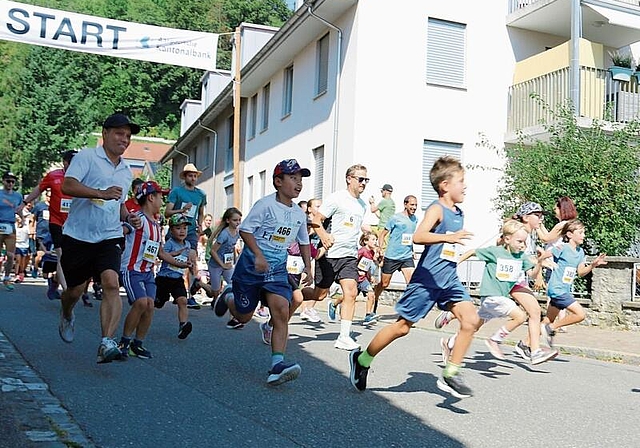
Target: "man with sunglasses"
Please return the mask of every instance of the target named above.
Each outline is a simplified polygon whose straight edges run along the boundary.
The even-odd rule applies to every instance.
[[[341,308],[341,326],[340,333],[334,345],[337,349],[352,350],[360,347],[350,336],[351,327],[354,314],[357,293],[358,265],[357,257],[359,238],[366,210],[366,202],[360,197],[369,181],[366,168],[362,165],[353,165],[346,170],[346,189],[334,192],[323,202],[313,220],[313,225],[321,241],[322,245],[327,251],[326,255],[316,260],[314,300],[323,300],[332,284],[337,281],[342,288],[343,296]],[[328,306],[330,321],[335,319],[335,306],[331,301]],[[331,223],[327,230],[322,224],[329,219]]]
[[[4,269],[3,285],[7,291],[13,291],[14,287],[10,281],[10,274],[13,266],[16,241],[15,216],[18,209],[22,203],[23,199],[22,195],[14,189],[18,178],[12,172],[8,172],[3,175],[3,190],[0,190],[0,250],[4,244],[6,251],[6,257]]]

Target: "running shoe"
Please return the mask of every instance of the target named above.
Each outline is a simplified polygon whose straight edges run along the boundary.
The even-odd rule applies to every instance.
[[[332,300],[329,300],[327,308],[327,313],[328,319],[331,323],[336,321],[336,306],[333,302]]]
[[[448,345],[449,343],[449,339],[447,338],[441,338],[440,340],[441,352],[442,360],[445,365],[448,361],[450,356],[451,350]]]
[[[102,300],[102,292],[103,294],[102,288],[100,284],[94,282],[93,284],[94,298],[94,299],[99,301]]]
[[[100,343],[98,350],[97,359],[97,363],[103,364],[104,363],[109,363],[116,359],[120,359],[121,353],[118,345],[113,339],[107,338]]]
[[[189,297],[187,301],[187,308],[197,310],[201,309],[201,307],[196,301],[193,297]]]
[[[556,333],[555,330],[552,329],[549,324],[545,324],[541,325],[541,331],[542,335],[545,339],[549,347],[553,347],[553,343],[554,341],[553,339]]]
[[[63,341],[69,343],[73,342],[74,338],[75,317],[73,311],[71,315],[71,319],[66,319],[63,314],[62,309],[60,311],[59,334]]]
[[[18,276],[14,279],[14,283],[22,283],[24,280],[24,274],[18,274]]]
[[[60,298],[60,294],[58,291],[58,283],[54,282],[52,278],[48,278],[47,281],[48,282],[47,297],[50,300],[59,300]]]
[[[118,344],[118,348],[120,352],[120,356],[118,359],[122,361],[124,361],[128,360],[129,355],[130,341],[129,342],[125,342],[125,341],[121,339],[120,343]]]
[[[244,328],[245,325],[234,318],[232,318],[227,322],[226,327],[229,329],[240,329]]]
[[[165,304],[167,300],[164,300],[156,298],[154,301],[154,307],[158,309],[162,309]]]
[[[440,329],[447,325],[449,323],[450,323],[453,318],[453,314],[449,311],[442,311],[437,317],[435,321],[435,327],[436,329]]]
[[[306,308],[301,311],[299,316],[301,320],[309,320],[310,318],[309,314],[307,309]]]
[[[438,379],[437,383],[437,387],[441,390],[450,394],[459,399],[471,397],[473,393],[470,387],[467,385],[461,372],[459,372],[455,375],[450,377],[446,377],[442,376]]]
[[[178,334],[178,338],[181,339],[186,339],[188,335],[192,332],[192,326],[191,322],[188,321],[183,324],[180,325]]]
[[[358,344],[349,336],[338,336],[334,344],[334,348],[350,351],[361,348]]]
[[[350,366],[350,379],[351,383],[358,391],[362,391],[366,390],[366,384],[369,368],[363,366],[359,364],[358,357],[362,352],[359,348],[351,351],[349,356]]]
[[[257,308],[254,314],[255,316],[260,318],[267,319],[271,316],[270,315],[268,308],[264,307],[261,307]]]
[[[37,277],[38,279],[38,270],[34,268],[33,270],[32,268],[31,274],[32,278],[36,279]]]
[[[226,301],[228,295],[233,293],[229,284],[221,293],[217,298],[213,306],[214,311],[217,317],[221,317],[225,315],[228,309]]]
[[[297,364],[285,364],[283,360],[271,368],[267,380],[268,385],[274,386],[290,381],[294,380],[298,377],[301,372],[301,367]]]
[[[363,325],[373,325],[377,323],[377,320],[372,313],[368,313],[370,314],[366,314],[366,315],[362,322]]]
[[[519,355],[525,360],[527,361],[531,361],[531,354],[530,347],[525,344],[524,343],[524,342],[520,340],[515,347],[515,352]]]
[[[506,359],[500,347],[501,343],[490,338],[489,338],[485,340],[485,344],[489,349],[491,355],[497,359],[502,360]]]
[[[554,349],[549,350],[545,350],[541,348],[531,353],[531,364],[536,365],[555,358],[558,354],[558,351]]]
[[[264,323],[260,323],[259,327],[261,331],[262,340],[264,344],[269,345],[271,345],[271,340],[273,328],[269,326],[268,322],[262,322]]]
[[[310,308],[308,309],[307,310],[307,314],[309,317],[309,321],[313,323],[318,323],[322,321],[320,316],[316,309],[314,308]]]
[[[84,293],[82,296],[82,301],[84,306],[89,307],[93,307],[93,305],[91,302],[88,294]]]
[[[201,288],[200,281],[196,278],[194,278],[192,282],[190,287],[189,292],[191,296],[196,295],[196,294]]]
[[[136,356],[139,358],[144,359],[148,359],[152,358],[151,352],[144,348],[141,343],[136,343],[135,341],[130,344],[129,351],[130,355]]]
[[[9,280],[5,279],[3,282],[3,284],[6,290],[10,292],[14,291],[15,288],[13,284],[11,284]]]

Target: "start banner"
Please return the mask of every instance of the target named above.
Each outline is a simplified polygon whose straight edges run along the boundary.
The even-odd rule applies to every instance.
[[[182,30],[128,22],[84,15],[9,1],[0,0],[0,40],[4,40],[89,53],[183,66],[207,70],[215,70],[218,34]]]

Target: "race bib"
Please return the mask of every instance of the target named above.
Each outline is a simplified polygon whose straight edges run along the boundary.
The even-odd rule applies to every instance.
[[[271,234],[270,240],[275,243],[282,246],[287,246],[294,240],[295,234],[293,227],[287,224],[280,223],[276,225],[276,229],[272,235]]]
[[[447,243],[443,243],[440,258],[449,261],[456,262],[457,264],[458,258],[456,244]]]
[[[354,216],[350,216],[349,218],[344,221],[342,225],[345,227],[349,228],[353,228],[355,225],[355,220]]]
[[[522,271],[522,260],[505,259],[499,258],[496,263],[496,277],[499,281],[510,282],[517,282],[521,275]]]
[[[365,257],[362,257],[359,261],[357,266],[358,270],[364,271],[365,272],[369,272],[373,264],[373,260],[370,259]]]
[[[297,275],[302,273],[304,270],[304,262],[302,257],[298,256],[288,255],[287,258],[287,263],[286,267],[289,274]]]
[[[223,262],[226,264],[233,263],[234,259],[234,254],[232,253],[225,253],[223,256]]]
[[[47,221],[49,221],[50,217],[50,211],[47,209],[42,211],[42,218]]]
[[[5,223],[0,223],[0,235],[10,235],[14,233],[15,228],[13,224]]]
[[[407,233],[403,233],[402,236],[401,241],[401,245],[406,246],[412,245],[413,243],[412,238],[413,234]]]
[[[145,244],[143,255],[144,260],[152,263],[155,262],[157,256],[159,251],[160,242],[156,241],[148,240]]]
[[[566,267],[564,270],[562,278],[562,282],[565,284],[572,284],[577,274],[577,272],[576,268],[570,267]]]
[[[192,205],[189,209],[184,212],[184,215],[191,219],[195,218],[195,216],[197,212],[197,207],[194,205]]]
[[[72,200],[71,198],[62,198],[60,204],[60,212],[62,213],[66,213],[68,214],[69,212]]]
[[[186,270],[186,268],[182,268],[169,264],[168,266],[170,270],[181,273],[183,275]],[[181,255],[174,257],[178,262],[186,263],[188,259],[187,255]]]

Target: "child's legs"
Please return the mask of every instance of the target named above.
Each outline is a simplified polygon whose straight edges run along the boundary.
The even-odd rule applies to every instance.
[[[366,308],[366,314],[371,314],[373,311],[375,303],[376,298],[374,292],[372,291],[368,291],[366,295],[367,299]]]
[[[553,329],[556,329],[583,321],[586,317],[586,313],[583,307],[576,301],[575,301],[566,308],[566,312],[564,316],[554,321],[550,324]]]
[[[480,324],[480,318],[473,303],[465,300],[465,301],[456,302],[452,304],[450,310],[459,321],[459,329],[457,338],[451,354],[450,361],[455,364],[461,365],[475,333]]]
[[[212,266],[211,267],[211,263],[208,268],[209,268],[210,284],[212,291],[212,293],[215,300],[221,291],[222,285],[222,275],[223,271],[221,268]]]
[[[292,293],[292,302],[290,307],[289,308],[289,320],[295,313],[295,312],[302,304],[304,299],[303,290],[299,289],[294,289]]]
[[[343,278],[339,282],[343,292],[342,296],[342,300],[335,302],[338,303],[342,303],[341,314],[341,318],[344,320],[352,321],[355,311],[355,306],[357,294],[358,294],[357,281],[353,279]]]
[[[366,350],[371,356],[375,356],[386,347],[395,340],[408,334],[413,324],[413,323],[401,317],[391,325],[384,326],[381,330],[377,332],[373,339],[369,344]]]
[[[288,336],[288,323],[290,316],[290,305],[288,300],[284,297],[273,293],[267,292],[266,295],[266,302],[269,307],[271,315],[271,319],[270,320],[273,327],[271,342],[272,353],[285,353]]]
[[[188,318],[187,300],[186,296],[179,296],[181,297],[174,298],[174,302],[178,309],[177,313],[178,317],[179,323],[187,322]]]
[[[532,352],[539,348],[540,333],[541,319],[540,321],[541,311],[540,306],[535,296],[532,292],[522,289],[518,291],[512,291],[511,294],[515,301],[522,306],[528,315],[528,344]]]

